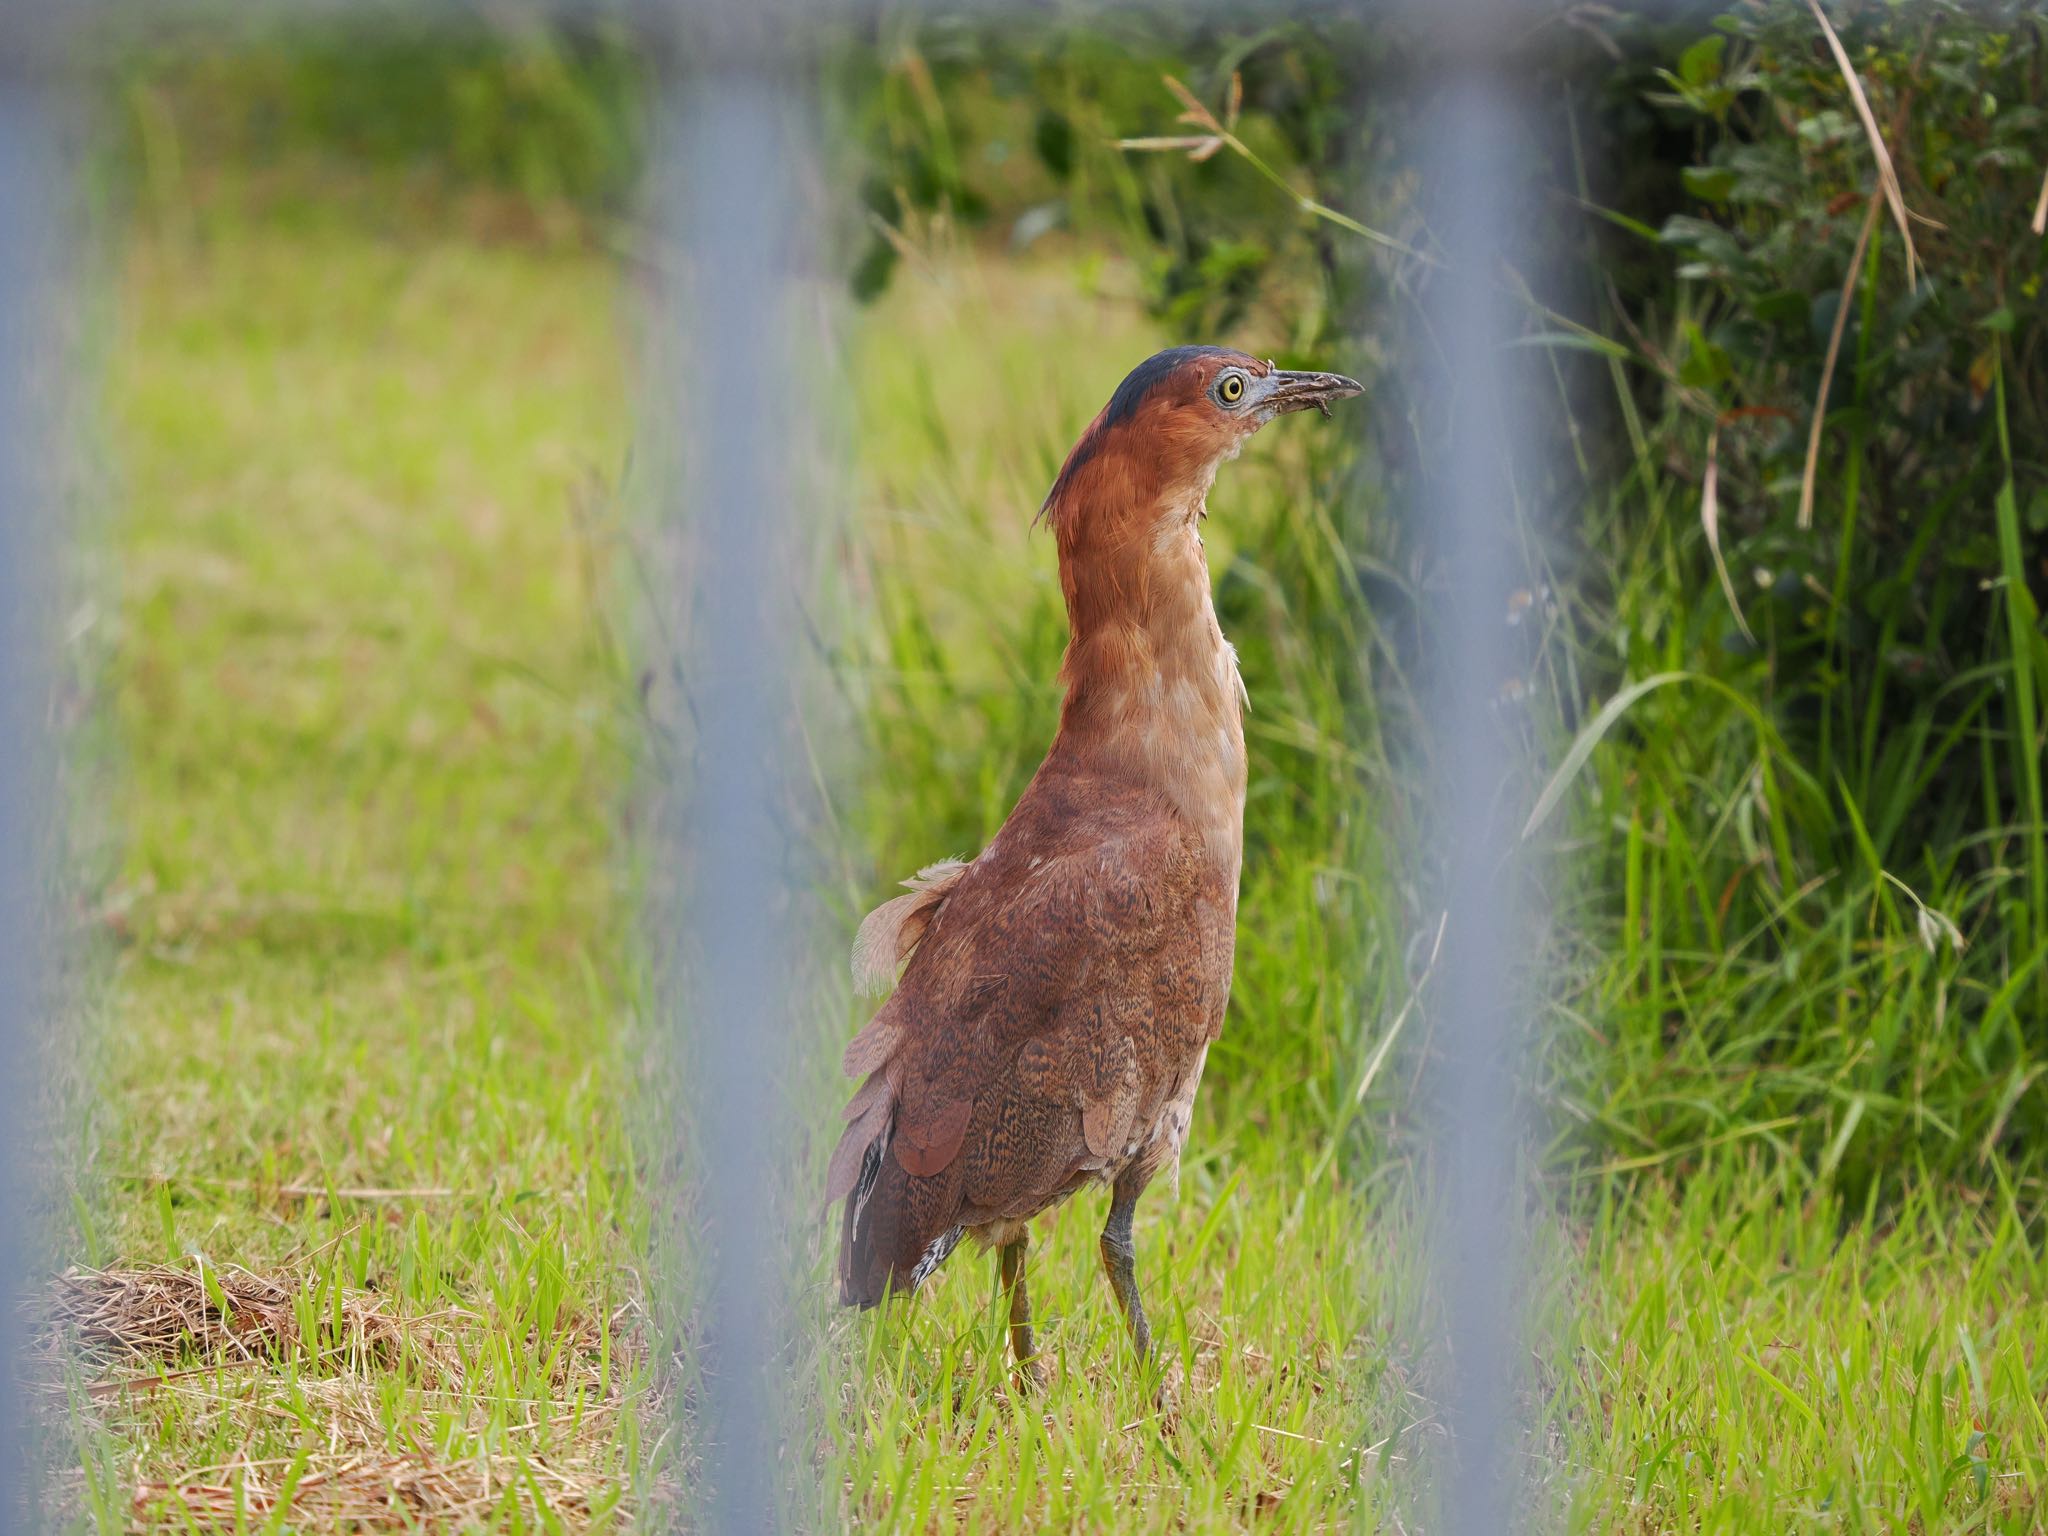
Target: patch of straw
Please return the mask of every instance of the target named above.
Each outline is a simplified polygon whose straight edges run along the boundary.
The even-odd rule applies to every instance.
[[[296,1286],[234,1266],[201,1266],[191,1270],[159,1266],[107,1271],[76,1267],[59,1277],[52,1288],[47,1317],[89,1361],[171,1361],[196,1355],[214,1363],[271,1363],[285,1358],[389,1366],[408,1355],[423,1365],[442,1365],[424,1318],[404,1322],[387,1313],[383,1299],[371,1292],[344,1290],[337,1307],[325,1297],[320,1319],[332,1332],[311,1341],[300,1336]],[[100,1384],[95,1390],[116,1390],[125,1384],[117,1380]]]
[[[290,1529],[370,1532],[468,1529],[508,1506],[520,1508],[530,1528],[542,1506],[559,1518],[578,1520],[589,1515],[603,1485],[530,1459],[515,1465],[506,1457],[446,1459],[424,1455],[375,1454],[358,1450],[335,1454],[305,1454],[287,1459],[237,1459],[221,1467],[197,1469],[171,1481],[140,1481],[133,1492],[131,1513],[143,1530],[166,1524],[180,1530],[243,1531],[284,1511],[291,1515]]]
[[[270,1520],[296,1532],[461,1530],[513,1514],[524,1528],[585,1525],[619,1502],[613,1445],[630,1367],[616,1352],[608,1386],[599,1377],[595,1320],[577,1324],[554,1348],[547,1398],[510,1400],[465,1378],[463,1360],[489,1351],[462,1348],[460,1335],[487,1329],[487,1319],[457,1308],[404,1318],[372,1290],[318,1291],[318,1306],[304,1307],[310,1272],[261,1273],[198,1261],[193,1268],[72,1269],[53,1282],[41,1306],[42,1357],[53,1364],[69,1357],[99,1371],[84,1393],[102,1428],[131,1440],[137,1452],[128,1516],[130,1531],[240,1531]],[[240,1446],[225,1463],[194,1467],[176,1464],[154,1433],[165,1403],[173,1403],[186,1443]],[[393,1424],[389,1388],[395,1371],[414,1406]],[[613,1339],[633,1330],[630,1318],[612,1319]]]

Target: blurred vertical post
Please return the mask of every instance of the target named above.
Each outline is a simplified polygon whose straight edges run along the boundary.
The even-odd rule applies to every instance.
[[[1530,935],[1516,895],[1515,734],[1500,715],[1504,688],[1520,672],[1505,619],[1508,595],[1521,581],[1515,470],[1530,464],[1526,396],[1506,381],[1520,330],[1504,276],[1527,224],[1522,189],[1534,183],[1527,161],[1533,123],[1506,51],[1520,29],[1512,4],[1462,0],[1424,14],[1441,61],[1417,123],[1428,221],[1442,259],[1424,302],[1432,355],[1415,359],[1431,439],[1441,458],[1428,466],[1425,506],[1443,560],[1445,589],[1436,619],[1431,711],[1439,796],[1432,821],[1445,856],[1448,922],[1436,996],[1430,1095],[1439,1205],[1434,1255],[1449,1341],[1450,1376],[1444,1410],[1450,1450],[1438,1516],[1452,1536],[1501,1536],[1519,1526],[1515,1397],[1523,1194],[1517,1183],[1521,1114],[1515,1085],[1525,1033],[1518,1019]]]
[[[33,1244],[39,1095],[35,1075],[45,1057],[40,1019],[46,978],[43,940],[50,927],[42,911],[48,675],[46,664],[50,581],[45,571],[54,476],[49,457],[58,399],[55,280],[61,231],[55,93],[33,76],[31,40],[12,30],[0,40],[0,1139],[0,1360],[8,1376],[0,1396],[0,1534],[36,1530],[37,1482],[22,1378],[28,1329],[24,1306],[34,1270]],[[6,13],[0,27],[19,20]]]
[[[660,148],[669,185],[670,248],[683,259],[665,400],[683,453],[677,509],[686,561],[681,666],[692,750],[682,768],[688,807],[681,816],[685,983],[675,1023],[698,1079],[688,1087],[696,1166],[686,1163],[701,1217],[692,1235],[709,1261],[699,1323],[707,1530],[731,1536],[774,1530],[781,1428],[775,1310],[783,1292],[777,1172],[786,1162],[776,1071],[788,1050],[795,846],[784,797],[795,535],[793,447],[807,441],[805,392],[792,367],[792,278],[801,243],[797,168],[805,147],[780,4],[689,9],[682,34],[687,65],[673,71]]]

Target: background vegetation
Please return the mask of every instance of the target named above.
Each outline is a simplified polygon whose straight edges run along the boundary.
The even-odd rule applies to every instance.
[[[2043,461],[2042,238],[2029,224],[2041,185],[2041,20],[2034,13],[1847,7],[1838,29],[1895,168],[1914,260],[1882,199],[1872,144],[1838,62],[1810,11],[1760,6],[1653,29],[1627,22],[1543,60],[1556,137],[1548,237],[1560,258],[1528,297],[1530,342],[1558,356],[1548,407],[1569,431],[1569,455],[1522,468],[1524,495],[1550,514],[1526,586],[1541,595],[1523,686],[1553,743],[1628,685],[1671,672],[1688,680],[1641,697],[1594,755],[1575,827],[1556,971],[1570,980],[1549,1090],[1585,1156],[1678,1155],[1707,1136],[1758,1126],[1854,1187],[1901,1158],[1972,1178],[1989,1145],[2034,1146],[2046,1100],[2028,1091],[2042,1047],[2040,778],[2048,461]],[[1325,655],[1385,654],[1385,672],[1334,672],[1282,695],[1343,704],[1338,741],[1392,743],[1361,781],[1380,814],[1413,815],[1413,637],[1444,558],[1417,518],[1420,428],[1392,356],[1413,355],[1414,300],[1429,266],[1289,201],[1339,205],[1425,254],[1430,240],[1409,204],[1380,113],[1347,130],[1343,107],[1395,71],[1385,52],[1321,27],[1209,42],[1166,88],[1148,79],[1156,60],[1052,43],[1067,96],[963,43],[939,78],[968,101],[1025,99],[993,128],[967,108],[946,118],[942,156],[927,114],[884,111],[901,229],[949,192],[930,165],[972,163],[968,134],[1016,133],[1028,111],[1045,171],[1073,191],[1018,212],[1012,239],[1058,217],[1106,223],[1139,250],[1152,309],[1176,335],[1230,327],[1374,374],[1381,431],[1349,504],[1369,517],[1297,553],[1262,544],[1260,612]],[[1287,758],[1262,740],[1275,784],[1316,782],[1341,765]],[[1195,154],[1135,162],[1118,142],[1170,136]],[[1227,143],[1183,107],[1242,112]],[[1110,163],[1090,176],[1064,154],[1079,142]],[[995,215],[971,185],[952,198],[972,219]],[[1118,188],[1129,218],[1111,222],[1102,187]],[[1830,409],[1809,437],[1825,378]]]
[[[638,668],[613,640],[640,579],[620,315],[654,252],[634,213],[653,90],[645,56],[616,28],[493,29],[144,38],[107,83],[110,206],[123,209],[107,389],[124,509],[111,536],[125,569],[104,695],[126,762],[112,811],[129,844],[100,916],[112,939],[103,1115],[77,1195],[79,1260],[249,1267],[311,1309],[245,1369],[200,1333],[73,1383],[84,1525],[344,1524],[416,1471],[482,1470],[405,1504],[414,1524],[531,1530],[653,1520],[691,1480],[693,1347],[657,1371],[642,1311],[662,1152],[630,1113],[641,1007],[628,950]],[[1575,13],[1531,37],[1526,83],[1550,129],[1542,265],[1502,276],[1528,305],[1519,369],[1561,431],[1518,481],[1529,565],[1504,617],[1528,636],[1523,672],[1500,681],[1503,728],[1561,770],[1531,845],[1554,875],[1532,975],[1542,977],[1524,1394],[1529,1499],[1574,1529],[2036,1529],[2048,1474],[2041,1153],[2048,1122],[2048,876],[2040,770],[2048,708],[2048,368],[2035,207],[2048,166],[2042,19],[2027,7],[1849,5],[1828,11],[1856,88],[1809,8],[1763,4],[1648,23]],[[1246,31],[1084,16],[1031,28],[890,19],[830,58],[835,286],[855,308],[830,359],[853,461],[823,655],[854,731],[817,820],[840,928],[921,864],[986,841],[1049,739],[1062,626],[1048,549],[1023,531],[1064,449],[1132,360],[1166,341],[1224,339],[1368,380],[1372,425],[1289,422],[1225,474],[1209,528],[1219,607],[1252,689],[1252,783],[1238,980],[1175,1201],[1147,1202],[1139,1258],[1166,1345],[1163,1389],[1127,1370],[1079,1204],[1046,1223],[1038,1276],[1060,1374],[1036,1402],[1012,1393],[978,1265],[962,1256],[915,1310],[878,1321],[833,1312],[818,1231],[800,1227],[792,1334],[791,1516],[812,1527],[1426,1528],[1439,1357],[1424,1266],[1419,1107],[1434,939],[1423,623],[1447,560],[1424,515],[1429,431],[1405,391],[1431,249],[1401,137],[1419,44],[1335,19]],[[822,966],[794,1091],[818,1102],[798,1184],[830,1146],[829,1066],[858,1009]],[[415,1343],[351,1350],[351,1305],[409,1320]],[[108,1380],[192,1369],[139,1394]]]

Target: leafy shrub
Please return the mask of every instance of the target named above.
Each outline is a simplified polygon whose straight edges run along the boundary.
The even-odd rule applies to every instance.
[[[1979,789],[2014,823],[2027,819],[2016,754],[2000,753],[1994,780],[1978,786],[1980,766],[1966,750],[1915,766],[1852,749],[1854,727],[1910,718],[2008,649],[2001,609],[2008,579],[2048,591],[2048,568],[2002,563],[1998,506],[2008,477],[2026,537],[2048,531],[2048,425],[2048,348],[2043,348],[2044,241],[2028,225],[2042,176],[2043,23],[2037,14],[1939,6],[1851,8],[1842,32],[1898,169],[1916,261],[1877,192],[1872,150],[1837,65],[1807,13],[1789,6],[1739,12],[1682,53],[1653,99],[1698,124],[1707,149],[1682,175],[1699,211],[1669,216],[1659,237],[1674,254],[1685,307],[1672,384],[1717,417],[1721,524],[1752,626],[1762,632],[1777,708],[1824,782],[1840,769],[1861,803],[1882,807],[1873,830],[1880,856],[1914,858],[1920,845],[1953,837],[1957,810]],[[1812,405],[1827,385],[1829,409],[1819,442],[1813,531],[1798,526]]]
[[[1832,19],[1895,166],[1914,252],[1911,264],[1843,67],[1807,8],[1742,7],[1672,52],[1639,60],[1613,79],[1685,154],[1661,185],[1636,171],[1637,204],[1607,211],[1639,246],[1607,325],[1635,369],[1628,406],[1647,426],[1596,525],[1617,551],[1612,615],[1627,678],[1680,666],[1752,700],[1768,733],[1708,696],[1647,701],[1602,778],[1601,820],[1626,812],[1627,841],[1603,840],[1603,890],[1623,893],[1625,983],[1608,971],[1617,1018],[1642,1008],[1641,1047],[1616,1076],[1643,1092],[1624,1121],[1635,1138],[1705,1140],[1744,1123],[1797,1139],[1826,1171],[1868,1182],[1901,1157],[1972,1169],[1983,1151],[2035,1144],[2044,1119],[2035,1063],[2048,1050],[2040,722],[2048,716],[2038,536],[2048,525],[2048,350],[2042,291],[2044,242],[2028,225],[2042,182],[2042,21],[2024,7],[1838,5]],[[1717,524],[1726,576],[1717,571],[1707,521]],[[1639,261],[1652,240],[1666,266]]]
[[[192,172],[223,164],[257,172],[295,157],[322,161],[330,169],[421,175],[446,185],[493,188],[528,201],[538,211],[614,217],[628,212],[638,192],[654,92],[651,62],[626,29],[597,8],[551,21],[513,9],[471,19],[374,9],[354,16],[241,18],[229,25],[197,15],[122,18],[131,31],[116,57],[117,90],[128,145],[119,160],[158,175],[167,164]],[[174,129],[190,143],[163,142]]]

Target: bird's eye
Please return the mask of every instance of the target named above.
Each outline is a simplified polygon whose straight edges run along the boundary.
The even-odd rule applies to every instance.
[[[1225,404],[1234,404],[1242,400],[1245,390],[1245,382],[1243,376],[1234,372],[1225,375],[1220,381],[1217,387],[1218,398]]]

